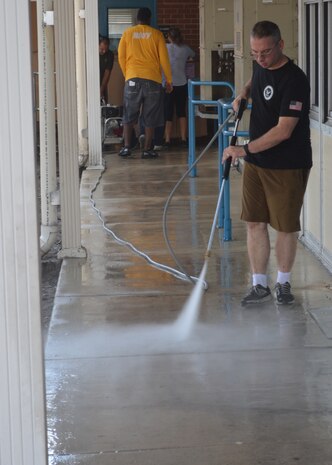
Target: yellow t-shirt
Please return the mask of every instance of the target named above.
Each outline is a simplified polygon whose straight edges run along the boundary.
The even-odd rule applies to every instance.
[[[138,25],[129,28],[124,32],[120,41],[118,51],[118,57],[119,63],[126,81],[133,78],[140,78],[152,80],[159,83],[162,83],[162,70],[167,83],[172,83],[172,76],[170,63],[165,41],[163,34],[158,30],[148,25]]]

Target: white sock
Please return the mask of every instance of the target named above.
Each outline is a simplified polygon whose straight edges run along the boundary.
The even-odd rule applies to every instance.
[[[252,276],[253,282],[253,286],[260,285],[266,288],[267,286],[267,275],[265,274],[253,274]]]
[[[289,272],[285,273],[278,270],[277,281],[277,282],[281,284],[285,284],[286,282],[290,283],[290,279],[291,273]]]

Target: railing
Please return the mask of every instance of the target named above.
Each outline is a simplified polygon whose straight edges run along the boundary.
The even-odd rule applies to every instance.
[[[195,115],[202,116],[196,109],[196,105],[204,105],[215,106],[217,110],[217,114],[213,115],[205,116],[214,119],[218,119],[218,127],[220,127],[227,119],[232,108],[232,103],[235,95],[233,84],[221,81],[194,81],[188,80],[188,115],[189,143],[188,166],[192,166],[195,161],[195,142],[196,137],[195,128]],[[232,223],[230,213],[230,183],[228,179],[224,187],[224,191],[219,213],[218,228],[224,228],[223,240],[228,241],[232,240]],[[195,87],[204,85],[207,86],[223,86],[232,90],[232,98],[215,100],[205,100],[195,99],[194,94]],[[218,160],[219,182],[220,189],[223,174],[222,155],[224,150],[229,144],[229,139],[233,134],[231,127],[232,123],[227,122],[218,136]],[[237,131],[237,137],[249,137],[249,131]],[[197,170],[195,166],[191,172],[191,177],[197,177]]]
[[[189,144],[188,163],[190,167],[195,161],[195,156],[196,134],[195,125],[196,105],[206,105],[218,107],[218,100],[205,100],[195,99],[195,88],[202,86],[218,86],[225,87],[231,90],[233,99],[234,97],[234,87],[231,83],[222,81],[197,81],[189,80],[188,83],[188,140]],[[197,170],[195,166],[191,172],[191,177],[197,177]],[[214,116],[215,115],[209,115],[210,118]]]

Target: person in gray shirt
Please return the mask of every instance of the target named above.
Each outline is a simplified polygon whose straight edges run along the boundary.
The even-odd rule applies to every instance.
[[[177,116],[179,120],[180,127],[181,145],[183,146],[187,146],[187,128],[186,109],[188,90],[187,86],[186,65],[187,61],[194,58],[195,54],[193,50],[187,45],[183,43],[183,38],[180,29],[176,28],[170,28],[167,38],[169,42],[167,46],[172,71],[173,83],[173,92],[166,94],[166,106],[165,111],[166,115],[165,136],[165,144],[166,146],[170,145],[171,139],[173,115],[175,106]]]

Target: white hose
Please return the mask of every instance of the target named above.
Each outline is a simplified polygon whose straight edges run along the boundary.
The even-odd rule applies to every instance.
[[[107,226],[102,214],[101,210],[96,207],[96,203],[93,197],[94,192],[96,191],[99,185],[103,175],[106,170],[106,163],[104,162],[105,167],[98,178],[95,185],[90,192],[89,198],[93,209],[96,213],[102,224],[103,229],[109,234],[113,237],[116,242],[129,248],[133,252],[137,255],[143,258],[152,266],[160,270],[173,275],[176,278],[185,281],[192,281],[196,282],[198,278],[191,276],[188,278],[187,274],[181,272],[173,268],[155,261],[145,253],[139,250],[131,243],[120,238]]]

